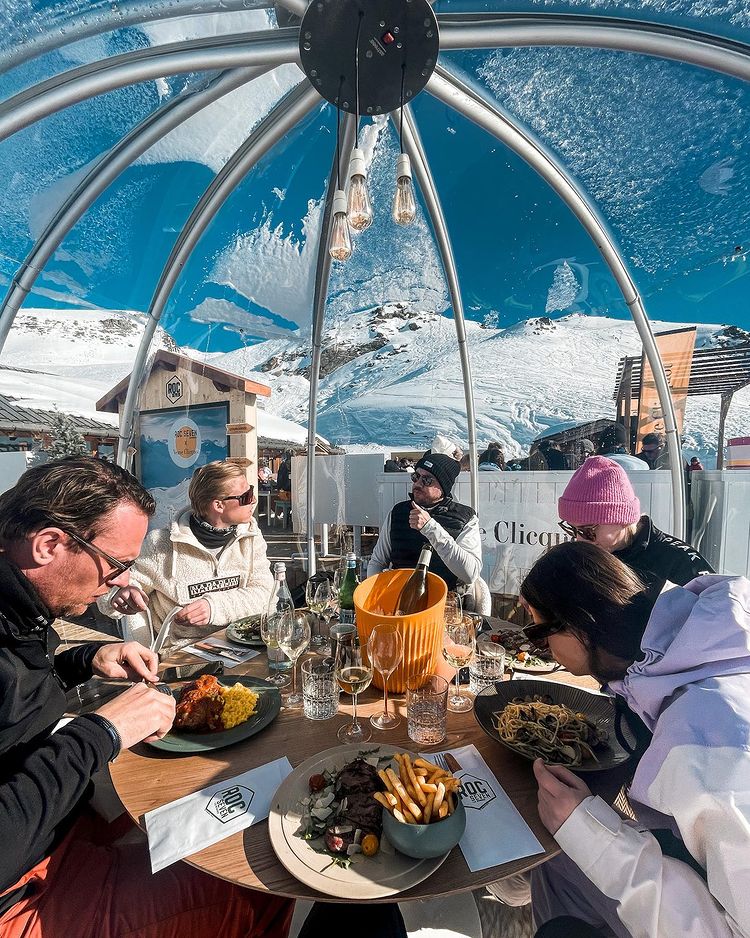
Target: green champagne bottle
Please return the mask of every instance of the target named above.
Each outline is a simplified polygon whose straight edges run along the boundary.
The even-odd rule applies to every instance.
[[[339,590],[339,604],[340,608],[339,617],[341,623],[350,624],[355,624],[354,591],[359,582],[356,570],[357,563],[355,552],[350,552],[346,554],[347,566],[345,575]]]

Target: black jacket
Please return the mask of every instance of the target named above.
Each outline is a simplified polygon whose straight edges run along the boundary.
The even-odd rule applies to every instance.
[[[412,500],[396,503],[392,510],[390,533],[391,555],[390,560],[394,569],[416,567],[421,550],[430,544],[425,535],[409,526],[409,515],[412,508]],[[476,514],[472,508],[457,502],[448,496],[436,506],[429,510],[430,516],[456,539],[466,525]],[[455,590],[458,582],[457,577],[449,570],[436,551],[433,551],[429,570],[443,579],[451,590]]]
[[[92,677],[91,661],[101,644],[92,642],[54,655],[61,639],[52,627],[53,618],[31,584],[15,566],[0,558],[0,845],[0,894],[54,849],[70,828],[85,803],[92,775],[106,764],[112,752],[112,742],[106,730],[88,717],[77,718],[53,735],[49,733],[65,712],[66,690]],[[0,915],[26,894],[31,886],[0,898]]]
[[[698,576],[715,572],[706,559],[692,546],[681,540],[656,528],[648,516],[642,516],[633,542],[625,548],[612,554],[630,567],[644,581],[650,600],[655,601],[667,581],[682,586]]]

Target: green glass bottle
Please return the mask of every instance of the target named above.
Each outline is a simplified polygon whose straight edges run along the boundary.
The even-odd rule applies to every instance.
[[[339,605],[340,607],[339,618],[342,623],[349,624],[355,624],[354,591],[359,582],[356,570],[357,565],[355,552],[350,552],[346,554],[347,564],[346,572],[339,590]]]

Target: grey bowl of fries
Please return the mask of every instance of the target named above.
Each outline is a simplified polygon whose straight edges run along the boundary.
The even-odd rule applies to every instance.
[[[409,755],[393,757],[400,771],[386,770],[389,777],[388,790],[383,796],[376,796],[383,806],[383,832],[390,843],[400,852],[407,856],[418,859],[434,858],[446,854],[460,841],[466,827],[466,815],[459,791],[459,781],[448,772],[432,773],[437,767],[420,759],[411,762]],[[430,766],[429,774],[421,775],[421,766]]]
[[[438,857],[450,851],[460,840],[464,832],[466,824],[465,808],[458,798],[452,814],[427,824],[401,822],[389,811],[383,810],[383,828],[385,836],[396,849],[407,856],[418,859]]]

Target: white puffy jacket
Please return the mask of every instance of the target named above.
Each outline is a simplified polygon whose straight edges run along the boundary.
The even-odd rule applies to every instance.
[[[265,612],[273,585],[273,578],[266,552],[266,543],[254,519],[248,524],[238,524],[236,537],[218,552],[202,547],[189,526],[190,509],[184,509],[170,527],[151,531],[145,539],[140,556],[131,570],[131,582],[149,596],[149,606],[155,631],[159,628],[166,615],[176,606],[184,606],[198,599],[206,599],[210,608],[210,628],[205,626],[186,631],[184,626],[180,634],[202,635],[239,618]],[[109,617],[120,618],[109,602],[116,590],[98,601],[99,609]],[[145,615],[141,614],[130,619],[145,621]]]

